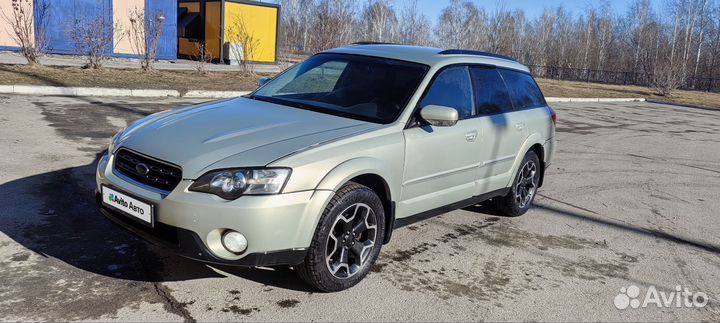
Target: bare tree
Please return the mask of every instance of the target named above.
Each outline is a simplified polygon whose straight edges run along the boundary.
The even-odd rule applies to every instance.
[[[652,84],[658,94],[664,96],[671,95],[673,91],[679,88],[684,82],[681,65],[677,64],[663,64],[658,66],[657,73],[654,74]]]
[[[432,37],[431,30],[432,24],[428,18],[420,13],[417,6],[418,0],[411,0],[406,3],[401,12],[401,21],[399,33],[399,41],[404,44],[427,46],[432,44]]]
[[[362,22],[363,40],[369,41],[386,42],[395,42],[397,38],[398,22],[395,12],[388,0],[368,0],[368,1],[363,11],[361,22]]]
[[[582,52],[581,67],[586,70],[590,65],[590,60],[591,50],[594,44],[593,39],[594,34],[598,32],[595,30],[596,22],[598,18],[596,8],[592,6],[588,6],[586,9],[587,15],[587,20],[584,25],[583,36],[584,42]]]
[[[600,6],[600,16],[596,23],[596,31],[597,39],[595,42],[597,46],[597,51],[596,70],[602,70],[607,60],[607,54],[613,43],[614,39],[614,22],[611,11],[610,5],[608,1],[603,1]]]
[[[144,71],[148,71],[152,70],[154,64],[157,59],[158,48],[163,29],[165,18],[160,12],[146,13],[144,9],[135,8],[130,15],[130,27],[129,34],[131,45],[134,52],[140,56],[141,67]]]
[[[440,45],[447,48],[481,49],[486,49],[487,41],[487,32],[485,27],[486,13],[471,2],[466,0],[453,0],[450,5],[442,10],[436,29],[436,35]]]
[[[356,28],[355,21],[356,9],[352,0],[320,0],[315,9],[311,28],[312,32],[312,36],[309,42],[309,49],[314,52],[344,45],[353,41],[354,32]]]
[[[207,75],[207,68],[208,64],[212,61],[212,55],[206,49],[205,42],[202,41],[195,43],[196,48],[193,57],[196,61],[195,66],[195,72],[200,75]]]
[[[277,60],[278,60],[277,64],[281,67],[279,68],[284,71],[293,65],[293,60],[291,55],[287,52],[283,51],[279,52]]]
[[[693,1],[689,1],[689,5],[686,5],[686,16],[687,21],[685,24],[685,35],[683,45],[682,68],[682,74],[683,80],[687,74],[687,65],[693,40],[694,32],[693,32],[697,16],[695,12],[697,9],[697,1],[691,0]]]
[[[282,10],[281,19],[281,34],[282,46],[281,55],[285,55],[282,52],[287,52],[287,54],[304,53],[307,51],[310,36],[310,29],[315,8],[315,0],[280,0]]]
[[[12,11],[9,15],[2,11],[3,18],[11,28],[10,36],[20,48],[22,54],[27,60],[29,65],[33,66],[39,63],[39,58],[47,52],[49,43],[48,32],[48,26],[50,18],[50,3],[46,0],[11,0]]]
[[[506,43],[507,39],[512,37],[512,28],[514,27],[512,23],[512,17],[510,11],[502,3],[498,3],[498,5],[493,13],[489,18],[487,23],[488,29],[488,39],[487,50],[493,52],[501,53],[506,48],[512,46]]]
[[[525,47],[525,43],[528,31],[527,21],[524,12],[521,10],[515,10],[513,13],[513,17],[512,21],[514,25],[513,28],[513,32],[511,48],[512,48],[510,55],[519,59],[525,60],[528,56],[528,50],[526,45]]]
[[[711,27],[712,27],[714,35],[713,40],[711,44],[711,58],[706,71],[710,76],[715,75],[716,68],[718,61],[718,56],[720,56],[720,6],[714,10],[715,19]]]
[[[693,74],[693,78],[697,77],[700,59],[703,42],[703,38],[705,29],[706,28],[707,8],[709,1],[707,0],[702,0],[702,6],[701,4],[702,9],[700,13],[700,19],[699,34],[699,38],[697,46],[695,65]]]
[[[557,33],[555,38],[554,51],[553,55],[556,59],[556,65],[563,67],[577,67],[579,64],[574,60],[572,58],[576,49],[575,44],[572,40],[577,39],[571,17],[567,10],[561,6],[556,9],[556,25],[555,29]]]
[[[250,74],[254,73],[254,67],[253,60],[258,53],[258,49],[260,45],[260,41],[254,35],[247,27],[244,17],[238,14],[237,16],[233,17],[231,25],[227,29],[225,37],[230,44],[230,51],[234,58],[238,59],[242,73]]]
[[[641,51],[646,50],[644,41],[645,37],[644,36],[651,18],[651,5],[649,0],[635,0],[631,5],[627,15],[626,21],[630,24],[628,36],[628,40],[634,48],[633,53],[633,63],[632,68],[637,69],[640,63],[640,59]]]
[[[102,16],[99,16],[94,19],[90,20],[75,19],[73,23],[68,26],[66,31],[76,50],[80,54],[85,55],[87,62],[84,68],[89,68],[96,69],[101,68],[105,60],[109,59],[109,55],[113,50],[118,41],[120,41],[124,34],[123,32],[116,32],[121,26],[114,26]]]

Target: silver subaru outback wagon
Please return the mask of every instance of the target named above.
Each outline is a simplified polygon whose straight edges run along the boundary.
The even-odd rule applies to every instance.
[[[318,53],[270,80],[262,80],[259,89],[246,96],[157,113],[134,122],[114,136],[107,152],[100,160],[96,174],[98,206],[108,219],[144,238],[169,246],[183,256],[211,263],[245,266],[292,265],[303,280],[323,291],[339,291],[355,285],[366,276],[395,228],[428,216],[489,200],[508,216],[519,216],[529,209],[554,154],[555,115],[526,67],[507,57],[481,52],[383,44],[357,44]]]

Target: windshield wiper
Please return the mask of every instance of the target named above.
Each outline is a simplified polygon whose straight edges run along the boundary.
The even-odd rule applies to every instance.
[[[318,112],[322,112],[324,109],[306,104],[300,102],[289,100],[274,98],[275,97],[257,96],[258,95],[252,97],[255,99],[261,101],[277,104],[298,108],[303,109],[310,110]]]

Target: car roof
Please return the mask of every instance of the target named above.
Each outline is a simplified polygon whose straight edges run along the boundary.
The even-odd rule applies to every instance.
[[[343,47],[331,49],[321,52],[325,53],[352,54],[387,58],[419,63],[430,66],[455,64],[459,63],[492,65],[520,70],[525,72],[529,72],[528,68],[509,57],[496,54],[477,51],[463,50],[446,50],[438,48],[395,44],[379,43],[358,43]]]

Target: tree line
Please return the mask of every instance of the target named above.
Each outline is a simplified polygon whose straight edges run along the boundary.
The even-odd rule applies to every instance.
[[[417,0],[411,0],[400,3],[392,0],[369,0],[361,3],[351,0],[280,0],[282,10],[280,36],[282,49],[285,53],[308,54],[358,41],[372,41],[488,51],[514,57],[541,76],[553,76],[547,74],[570,73],[579,79],[607,80],[609,76],[621,74],[625,82],[654,86],[663,95],[679,87],[709,90],[714,86],[720,87],[720,0],[660,0],[657,7],[649,0],[634,0],[623,10],[615,10],[607,0],[588,2],[580,14],[574,14],[563,6],[545,8],[539,16],[530,18],[520,9],[509,9],[499,4],[494,10],[487,10],[468,0],[453,0],[440,12],[436,22],[420,12]],[[714,78],[719,78],[713,83],[707,83]]]

